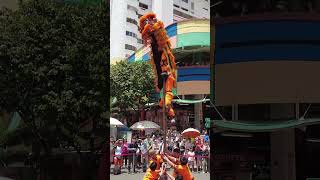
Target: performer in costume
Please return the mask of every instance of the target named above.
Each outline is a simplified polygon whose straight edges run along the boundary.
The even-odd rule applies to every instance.
[[[170,120],[174,118],[175,114],[172,105],[173,94],[172,89],[176,88],[177,70],[175,59],[172,53],[170,41],[165,29],[163,22],[157,20],[155,13],[148,13],[140,18],[140,31],[142,35],[142,39],[144,40],[145,45],[151,45],[151,53],[150,55],[155,77],[154,85],[157,92],[160,92],[162,88],[165,88],[166,92],[164,95],[165,99],[165,105],[168,111],[168,116]],[[165,72],[169,75],[168,76],[165,83],[167,87],[163,87],[163,80],[161,74]],[[161,99],[159,104],[161,108],[163,105],[163,100]]]

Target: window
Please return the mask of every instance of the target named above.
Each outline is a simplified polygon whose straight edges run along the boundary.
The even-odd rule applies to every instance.
[[[180,6],[179,6],[175,4],[174,3],[174,7],[180,8]]]
[[[143,44],[143,40],[141,39],[136,40],[139,42],[137,43]]]
[[[129,10],[130,9],[136,11],[136,8],[130,5],[127,5],[127,9]]]
[[[143,9],[148,9],[148,5],[141,3],[139,3],[139,7],[141,7]]]
[[[174,9],[174,12],[173,13],[178,16],[188,19],[191,19],[193,17],[189,15],[180,11]]]
[[[136,47],[135,47],[131,45],[125,44],[125,49],[129,50],[136,51]]]
[[[135,19],[127,18],[127,22],[137,25],[137,21]]]
[[[188,3],[188,0],[182,0],[183,2]]]
[[[194,2],[191,2],[191,9],[194,10]]]
[[[182,8],[180,9],[187,11],[188,11],[188,9]]]
[[[126,31],[126,35],[129,36],[136,38],[137,38],[137,34],[136,34],[132,32]]]

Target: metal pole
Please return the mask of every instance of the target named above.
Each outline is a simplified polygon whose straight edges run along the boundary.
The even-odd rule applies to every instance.
[[[163,72],[161,75],[163,79],[163,105],[162,109],[163,113],[163,126],[164,130],[163,141],[163,151],[165,152],[167,149],[166,137],[167,135],[167,125],[166,108],[166,104],[165,100],[166,92],[166,80],[168,75],[167,72]]]

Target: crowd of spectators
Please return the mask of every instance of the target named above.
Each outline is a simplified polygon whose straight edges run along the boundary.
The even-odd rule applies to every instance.
[[[142,137],[138,136],[133,136],[130,143],[125,139],[121,139],[115,140],[112,136],[110,139],[110,153],[111,151],[110,161],[113,162],[115,157],[120,157],[123,163],[122,167],[127,169],[129,173],[133,173],[137,172],[137,169],[142,169],[144,172],[147,168],[150,160],[150,151],[154,152],[158,152],[163,151],[163,136],[158,134],[153,134]],[[188,158],[188,165],[192,172],[198,172],[209,173],[210,144],[209,137],[204,130],[199,137],[193,138],[188,138],[182,137],[180,132],[174,131],[168,131],[167,138],[167,150],[164,152],[168,153],[177,158],[184,157]]]

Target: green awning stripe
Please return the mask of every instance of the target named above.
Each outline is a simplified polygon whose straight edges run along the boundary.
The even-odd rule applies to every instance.
[[[178,99],[174,99],[173,102],[177,103],[180,104],[178,103],[187,104],[193,104],[206,102],[211,100],[209,99],[196,100],[192,100]]]
[[[294,128],[296,127],[315,124],[320,124],[320,119],[305,119],[303,120],[298,120],[278,121],[235,121],[217,120],[213,120],[215,126],[220,129],[248,132],[265,132],[274,131],[282,129]]]
[[[193,32],[195,33],[179,34],[177,36],[177,46],[176,48],[191,46],[210,46],[210,33],[204,32]]]
[[[173,99],[172,102],[180,104],[193,104],[206,102],[211,100],[210,99],[194,100],[177,99]],[[148,107],[150,106],[154,106],[159,104],[157,103],[149,103],[147,104],[144,105]]]

